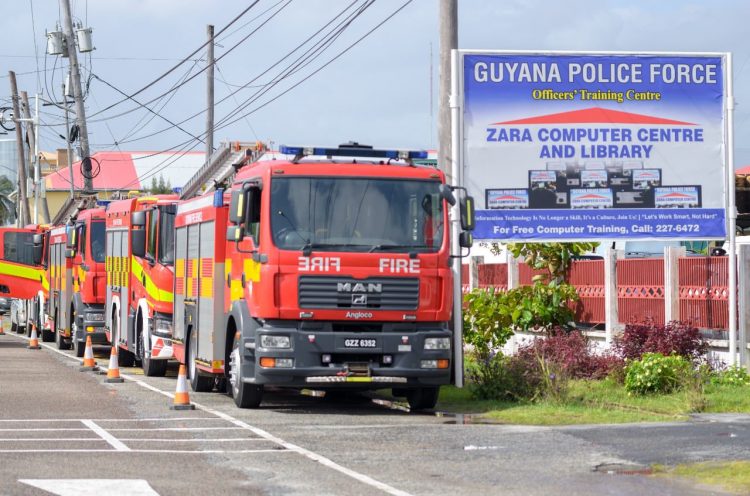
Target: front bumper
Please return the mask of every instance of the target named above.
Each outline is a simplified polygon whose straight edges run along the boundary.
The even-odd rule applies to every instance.
[[[449,384],[451,379],[452,349],[424,350],[424,344],[426,337],[451,338],[452,333],[438,323],[433,326],[421,326],[417,329],[398,328],[398,326],[385,327],[382,332],[369,332],[325,329],[311,330],[266,323],[251,336],[243,338],[243,378],[249,383],[294,387],[337,386],[375,389],[395,386],[406,387],[432,386]],[[291,347],[284,349],[259,347],[261,334],[284,335],[290,336]],[[260,365],[262,358],[292,359],[292,367],[265,367]],[[439,361],[449,365],[445,368],[422,368],[422,360]],[[351,340],[374,342],[374,347],[351,347]],[[330,355],[330,363],[323,363],[323,355]]]
[[[110,344],[105,333],[104,320],[104,310],[103,306],[94,306],[90,307],[86,307],[82,313],[77,316],[77,335],[72,337],[77,341],[84,341],[87,337],[91,337],[92,344]]]

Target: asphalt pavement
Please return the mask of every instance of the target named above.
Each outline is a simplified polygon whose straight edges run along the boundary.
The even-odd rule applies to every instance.
[[[642,475],[637,469],[651,464],[706,460],[750,459],[750,416],[704,416],[688,423],[603,426],[539,427],[476,424],[468,418],[409,413],[403,407],[363,396],[339,401],[282,391],[268,393],[260,410],[238,410],[230,398],[220,393],[190,393],[197,410],[175,411],[168,409],[175,386],[176,368],[171,366],[167,378],[146,378],[135,368],[120,369],[127,380],[121,384],[106,384],[102,375],[79,371],[80,362],[68,352],[59,352],[52,342],[39,351],[26,349],[26,339],[15,335],[0,336],[0,494],[98,494],[188,495],[193,494],[345,495],[568,494],[654,494],[697,495],[722,493],[682,482]],[[97,361],[106,369],[108,349],[98,348]]]

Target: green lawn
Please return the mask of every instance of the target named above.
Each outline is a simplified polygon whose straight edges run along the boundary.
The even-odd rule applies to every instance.
[[[750,494],[750,461],[730,461],[728,462],[704,462],[680,465],[673,467],[654,466],[654,472],[656,476],[670,476],[684,478],[703,484],[720,487],[722,489],[738,494]]]
[[[535,425],[566,425],[570,424],[675,421],[687,419],[689,414],[700,410],[708,412],[739,412],[750,413],[750,386],[735,387],[729,386],[708,386],[703,397],[683,391],[670,394],[641,396],[629,396],[622,386],[610,380],[596,381],[571,381],[568,398],[561,402],[521,402],[472,400],[469,388],[442,387],[437,409],[445,412],[478,414],[479,417],[503,423]]]

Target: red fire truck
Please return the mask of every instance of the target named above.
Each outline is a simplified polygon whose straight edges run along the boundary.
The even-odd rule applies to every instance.
[[[188,376],[195,391],[209,390],[217,379],[228,379],[227,388],[239,407],[258,407],[265,386],[346,390],[392,388],[395,394],[405,396],[413,409],[433,408],[441,385],[450,383],[453,364],[451,318],[453,308],[447,202],[456,202],[442,172],[432,167],[415,166],[410,160],[423,157],[425,152],[397,152],[350,145],[330,149],[283,147],[281,151],[296,158],[243,164],[229,189],[182,202],[177,208],[175,243],[174,338],[175,356],[188,366]],[[470,246],[473,226],[472,198],[463,196],[460,246]]]
[[[47,228],[43,226],[34,225],[24,228],[0,227],[0,275],[0,296],[12,299],[11,308],[11,325],[13,332],[31,332],[29,323],[34,323],[36,313],[33,303],[39,298],[44,299],[48,288],[46,274],[42,265],[42,234]]]
[[[174,219],[178,198],[174,195],[157,195],[116,201],[109,204],[106,213],[106,293],[105,324],[110,342],[117,344],[119,364],[123,366],[132,366],[136,361],[140,362],[145,374],[149,376],[164,376],[168,359],[173,358],[172,345],[172,317],[174,269]]]
[[[107,344],[104,328],[105,280],[105,212],[103,207],[80,210],[68,225],[52,228],[49,232],[49,238],[47,254],[47,275],[50,286],[46,309],[51,320],[53,333],[59,349],[69,349],[72,345],[77,356],[82,357],[85,350],[86,337],[91,336],[93,344]]]

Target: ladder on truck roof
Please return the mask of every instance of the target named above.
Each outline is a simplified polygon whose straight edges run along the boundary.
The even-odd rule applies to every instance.
[[[188,199],[200,194],[205,186],[207,191],[215,188],[219,184],[230,178],[236,171],[236,165],[257,160],[267,149],[263,143],[259,142],[248,143],[242,142],[225,142],[221,143],[208,160],[184,186],[180,195],[180,199]]]

